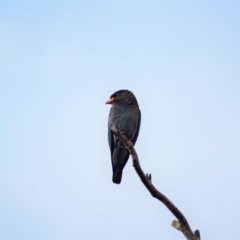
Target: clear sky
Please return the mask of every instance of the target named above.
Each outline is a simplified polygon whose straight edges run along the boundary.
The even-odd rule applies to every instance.
[[[134,171],[130,158],[124,170],[122,182],[119,186],[112,183],[112,170],[107,139],[107,123],[110,106],[104,104],[112,93],[120,89],[128,89],[134,92],[138,100],[142,114],[142,123],[136,147],[143,170],[152,173],[155,186],[175,203],[187,218],[193,230],[200,228],[202,239],[219,240],[239,240],[240,200],[240,2],[190,1],[152,2],[140,1],[42,2],[6,2],[0,2],[0,194],[0,240],[7,240],[153,240],[161,239],[174,240],[183,239],[182,234],[171,227],[171,223],[175,218],[161,203],[151,197]]]

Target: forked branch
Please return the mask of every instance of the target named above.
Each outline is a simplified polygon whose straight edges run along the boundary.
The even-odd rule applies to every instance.
[[[128,150],[131,156],[133,161],[133,165],[138,175],[145,186],[154,198],[156,198],[162,202],[172,213],[178,220],[178,221],[174,220],[172,223],[172,226],[183,233],[187,240],[200,240],[200,233],[197,229],[194,233],[191,229],[185,217],[172,202],[164,195],[158,191],[152,183],[151,174],[145,174],[141,168],[138,157],[137,153],[131,141],[129,141],[122,131],[114,128],[111,128],[111,132],[119,138],[123,143]]]

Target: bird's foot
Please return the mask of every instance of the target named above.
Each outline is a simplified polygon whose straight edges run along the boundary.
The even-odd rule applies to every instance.
[[[120,128],[116,128],[117,132],[123,135],[124,134]]]

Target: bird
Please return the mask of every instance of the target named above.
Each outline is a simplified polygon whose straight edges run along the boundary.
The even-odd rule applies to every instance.
[[[122,142],[111,132],[111,127],[121,130],[126,137],[135,145],[137,140],[140,128],[141,120],[141,114],[136,97],[134,95],[131,91],[127,90],[118,90],[110,96],[110,99],[106,101],[106,104],[111,104],[112,106],[110,110],[108,121],[108,140],[111,156],[112,169],[113,173],[112,179],[113,183],[117,184],[121,183],[122,176],[122,172],[127,162],[129,157],[129,153]]]

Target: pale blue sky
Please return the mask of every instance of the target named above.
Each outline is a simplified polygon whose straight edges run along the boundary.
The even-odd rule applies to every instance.
[[[152,198],[140,181],[132,166],[131,159],[125,168],[121,185],[113,185],[112,172],[107,136],[107,124],[109,105],[103,105],[112,93],[120,89],[128,89],[134,92],[138,100],[142,114],[142,124],[136,148],[144,171],[152,173],[155,186],[175,203],[187,218],[193,230],[200,229],[203,240],[239,240],[240,160],[240,2],[193,2],[189,1],[177,2],[109,2],[0,2],[0,172],[0,240],[132,240],[183,239],[182,235],[171,227],[171,223],[175,218],[161,203]]]

